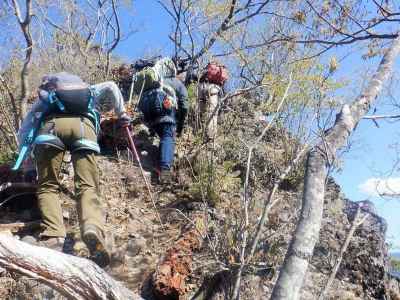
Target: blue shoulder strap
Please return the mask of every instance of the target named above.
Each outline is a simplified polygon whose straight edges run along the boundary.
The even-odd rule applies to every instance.
[[[88,103],[88,115],[93,119],[95,127],[95,131],[97,135],[98,134],[100,130],[100,116],[98,112],[96,110],[94,106],[94,99],[96,95],[96,93],[95,89],[91,88],[89,88],[90,92],[90,97]]]
[[[37,128],[31,128],[25,141],[21,148],[21,149],[15,164],[13,168],[11,169],[15,171],[18,170],[28,155],[29,155],[34,138],[36,134]]]
[[[56,104],[57,106],[62,112],[65,111],[65,107],[56,95],[54,91],[50,91],[52,92],[49,92],[48,100],[49,104]]]

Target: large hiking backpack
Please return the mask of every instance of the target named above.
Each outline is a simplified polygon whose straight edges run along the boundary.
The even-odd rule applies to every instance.
[[[133,91],[140,96],[138,108],[143,114],[146,121],[151,121],[164,116],[171,115],[172,111],[177,108],[177,100],[175,90],[168,85],[164,83],[164,79],[174,77],[176,76],[176,68],[174,63],[171,58],[166,57],[157,61],[152,67],[146,67],[135,75],[133,83]]]
[[[39,88],[39,97],[49,108],[49,113],[80,115],[90,113],[94,111],[93,94],[89,87],[90,86],[79,77],[65,72],[54,74],[43,77],[41,86]]]
[[[39,98],[41,102],[45,104],[46,109],[33,118],[38,121],[31,120],[36,125],[31,127],[20,147],[20,153],[12,170],[17,170],[29,154],[33,146],[36,142],[36,138],[44,120],[50,115],[55,114],[82,115],[90,118],[94,125],[97,133],[99,130],[99,113],[95,110],[94,103],[94,94],[87,83],[85,83],[80,77],[64,72],[43,77],[42,82],[39,88]]]
[[[144,92],[154,89],[161,88],[163,84],[163,78],[172,77],[176,77],[176,68],[174,63],[171,58],[166,57],[154,62],[154,65],[151,64],[146,66],[135,74],[133,80],[133,92],[138,95],[140,95]]]
[[[162,79],[160,75],[154,67],[147,67],[135,74],[133,81],[133,92],[138,95],[141,95],[142,93],[152,89],[156,89],[160,87],[161,85],[161,81]]]

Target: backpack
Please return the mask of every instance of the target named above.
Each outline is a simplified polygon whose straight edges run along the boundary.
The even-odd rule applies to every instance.
[[[138,95],[146,91],[159,88],[161,85],[161,77],[160,75],[154,67],[146,67],[143,69],[135,74],[133,81],[133,92]]]
[[[168,85],[164,83],[164,78],[176,77],[176,68],[174,63],[170,58],[166,57],[159,60],[151,67],[146,67],[135,75],[133,83],[133,89],[135,93],[141,96],[138,104],[138,108],[143,114],[146,121],[150,121],[164,116],[171,115],[173,110],[177,108],[177,97],[174,89]]]
[[[176,76],[176,68],[174,62],[169,57],[160,59],[157,61],[146,66],[135,74],[133,80],[133,90],[135,94],[140,95],[144,92],[153,89],[161,88],[163,84],[163,78]]]
[[[203,81],[207,81],[214,84],[221,86],[229,79],[229,75],[226,67],[223,65],[214,62],[210,62],[206,67],[206,70],[204,75],[203,76]]]
[[[99,131],[99,124],[100,116],[94,107],[94,93],[90,88],[88,84],[83,81],[80,77],[64,72],[62,72],[42,77],[42,83],[39,87],[39,99],[45,104],[46,108],[45,112],[40,115],[38,125],[31,128],[27,135],[26,139],[22,144],[19,155],[15,164],[12,170],[17,170],[25,159],[28,156],[40,128],[43,122],[47,116],[54,114],[83,115],[92,120],[97,134]]]
[[[140,71],[146,67],[153,67],[156,63],[157,61],[161,59],[161,56],[157,56],[152,58],[146,59],[139,59],[134,62],[131,66],[137,71]]]
[[[153,89],[145,92],[142,96],[138,104],[138,108],[143,114],[145,121],[149,122],[155,120],[164,116],[172,115],[173,110],[177,108],[177,103],[175,91],[170,87],[164,84],[163,88]]]
[[[39,99],[49,107],[49,113],[70,114],[76,114],[80,115],[92,112],[94,108],[93,105],[93,94],[88,84],[83,81],[80,77],[64,72],[63,72],[43,77],[41,86],[39,88]]]

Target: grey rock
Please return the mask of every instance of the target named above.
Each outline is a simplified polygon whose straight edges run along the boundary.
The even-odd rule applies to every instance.
[[[130,256],[135,256],[141,253],[146,246],[146,239],[141,236],[136,236],[138,237],[130,238],[127,245],[127,255]]]
[[[125,262],[125,258],[126,248],[124,247],[120,247],[116,249],[114,249],[112,254],[111,257],[111,261],[110,266],[113,268],[117,268],[121,266]]]
[[[21,241],[28,243],[32,245],[37,245],[38,243],[37,239],[35,237],[28,235],[24,236],[21,240]]]

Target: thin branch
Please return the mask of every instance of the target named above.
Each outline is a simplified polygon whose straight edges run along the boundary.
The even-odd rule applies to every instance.
[[[370,119],[374,120],[383,119],[396,119],[400,118],[400,114],[396,114],[392,115],[371,115],[362,117],[362,119]]]
[[[199,50],[197,54],[195,54],[192,58],[192,62],[195,62],[209,50],[217,40],[218,35],[219,36],[228,29],[228,26],[234,16],[234,13],[237,2],[237,0],[231,0],[230,8],[228,14],[217,30],[203,47],[203,48]]]
[[[261,10],[271,1],[266,1],[262,4],[260,4],[259,8],[254,12],[236,21],[229,26],[226,27],[226,30],[228,30],[246,21],[247,21],[252,18],[260,14],[261,14]]]
[[[334,26],[331,22],[321,15],[315,8],[310,1],[306,0],[306,2],[308,5],[317,16],[319,18],[335,31],[337,33],[344,35],[348,37],[353,37],[349,34],[344,32],[338,28]]]
[[[121,37],[121,31],[119,18],[116,6],[115,0],[111,0],[112,5],[113,15],[115,19],[116,27],[116,36],[111,47],[107,50],[107,56],[106,71],[107,75],[109,72],[110,60],[110,56],[112,52],[117,46],[120,41]]]
[[[325,299],[325,295],[330,288],[334,279],[335,279],[338,270],[342,261],[344,253],[346,252],[350,242],[353,236],[356,229],[367,219],[369,215],[368,213],[363,216],[361,216],[361,209],[358,205],[357,210],[355,216],[353,220],[351,228],[348,233],[344,243],[343,244],[341,248],[335,264],[330,275],[328,280],[319,297],[318,300],[322,300]]]
[[[239,259],[240,261],[240,265],[235,275],[235,279],[234,288],[232,294],[232,299],[239,299],[240,292],[239,294],[240,287],[241,277],[245,263],[245,254],[248,241],[249,219],[248,207],[249,205],[249,190],[248,192],[249,184],[250,172],[252,155],[254,150],[258,147],[261,141],[271,126],[274,122],[277,115],[286,99],[288,95],[289,90],[292,84],[292,74],[289,75],[289,81],[286,88],[281,100],[272,119],[264,129],[261,134],[252,145],[248,150],[248,154],[245,180],[244,187],[243,205],[244,209],[244,224],[242,228],[242,234],[240,255]]]
[[[282,182],[290,172],[294,166],[296,166],[303,157],[306,152],[310,147],[306,143],[293,160],[286,168],[275,182],[273,187],[270,191],[264,202],[263,211],[259,222],[258,222],[254,237],[250,246],[250,250],[247,259],[247,263],[250,263],[254,255],[259,239],[261,235],[261,231],[264,226],[267,219],[269,213],[274,206],[278,203],[279,199],[273,200],[276,192]]]

